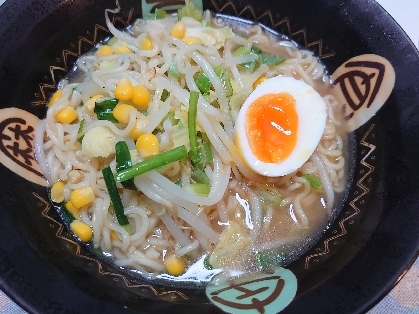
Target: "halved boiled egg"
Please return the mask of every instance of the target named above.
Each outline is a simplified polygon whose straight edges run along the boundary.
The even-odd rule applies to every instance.
[[[291,77],[277,76],[266,80],[257,87],[246,100],[239,112],[235,125],[235,141],[240,156],[244,163],[253,171],[265,176],[274,177],[286,175],[296,170],[304,164],[313,153],[321,138],[325,128],[327,115],[325,102],[322,98],[310,85]]]

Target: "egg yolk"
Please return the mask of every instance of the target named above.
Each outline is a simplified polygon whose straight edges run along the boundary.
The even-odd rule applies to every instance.
[[[248,108],[245,121],[246,134],[249,142],[250,147],[254,155],[261,161],[271,163],[279,163],[289,156],[295,147],[297,139],[298,117],[295,106],[296,101],[293,96],[287,93],[280,93],[276,94],[268,94],[258,98]]]

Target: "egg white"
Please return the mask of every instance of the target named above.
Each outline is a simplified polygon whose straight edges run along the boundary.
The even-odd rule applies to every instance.
[[[238,151],[241,158],[248,168],[262,175],[272,177],[284,176],[293,172],[302,166],[314,152],[321,138],[325,128],[327,115],[326,104],[320,95],[309,85],[292,77],[278,76],[266,80],[257,87],[249,96],[240,110],[235,125],[235,140]],[[257,99],[268,94],[277,94],[279,93],[288,93],[295,99],[298,118],[297,139],[295,147],[289,156],[279,163],[269,163],[261,161],[253,154],[247,137],[245,124],[246,114],[250,105]]]

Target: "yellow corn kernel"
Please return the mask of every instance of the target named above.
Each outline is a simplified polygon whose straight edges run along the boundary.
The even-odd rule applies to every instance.
[[[92,97],[84,104],[84,108],[92,113],[94,112],[95,104],[97,100],[104,97],[103,95],[99,94],[96,95]]]
[[[58,180],[51,188],[51,200],[56,203],[60,203],[64,201],[64,191],[65,185],[63,182],[59,181]]]
[[[113,240],[120,240],[120,238],[118,236],[117,232],[115,230],[111,230],[110,233],[110,238]]]
[[[150,133],[146,133],[139,136],[136,142],[136,147],[139,152],[140,156],[143,158],[150,157],[159,153],[159,145],[157,137],[154,134]]]
[[[149,39],[144,37],[144,38],[141,39],[139,43],[139,48],[143,50],[152,50],[153,48],[153,46],[150,40]]]
[[[130,119],[130,112],[133,110],[137,111],[136,110],[133,106],[126,104],[122,103],[115,106],[115,108],[113,110],[113,116],[120,122],[124,123],[128,123]]]
[[[186,28],[185,24],[180,21],[178,21],[173,27],[171,31],[171,36],[181,39],[183,38],[185,34]]]
[[[144,127],[148,122],[148,120],[146,119],[137,119],[137,120],[133,128],[129,133],[131,137],[133,140],[137,140],[138,139],[140,135],[144,134],[144,132],[142,131]]]
[[[182,257],[177,257],[176,255],[172,254],[170,255],[165,257],[164,263],[167,271],[170,275],[177,276],[181,275],[185,270],[186,266],[186,260]]]
[[[92,239],[93,232],[90,226],[89,226],[83,222],[81,222],[81,221],[77,219],[70,223],[70,227],[73,232],[79,237],[81,241],[86,242],[90,241],[91,237]]]
[[[56,120],[61,123],[65,123],[68,124],[72,122],[77,119],[78,115],[76,109],[70,106],[67,106],[55,115]]]
[[[80,210],[79,209],[74,207],[74,205],[70,202],[72,201],[67,201],[69,202],[66,202],[65,206],[69,212],[73,215],[74,218],[77,218],[79,214]]]
[[[61,97],[63,93],[62,90],[57,90],[53,95],[50,100],[48,104],[48,107],[50,107]]]
[[[182,40],[189,45],[196,44],[202,44],[202,40],[198,37],[184,37]]]
[[[113,54],[113,53],[112,49],[108,46],[106,45],[102,45],[104,46],[100,46],[97,52],[97,57],[108,56]]]
[[[75,208],[79,209],[84,206],[93,202],[95,198],[95,195],[92,188],[90,186],[79,189],[73,190],[70,195],[70,200],[72,204]]]
[[[115,97],[119,99],[120,100],[128,100],[132,98],[134,89],[132,84],[129,79],[125,78],[121,78],[118,82],[115,89],[114,93]]]
[[[266,81],[267,78],[264,76],[259,77],[253,84],[253,87],[254,89],[263,82]]]
[[[148,106],[148,105],[150,101],[150,95],[148,91],[144,86],[141,85],[137,85],[133,87],[132,103],[133,102],[135,106],[142,107]]]

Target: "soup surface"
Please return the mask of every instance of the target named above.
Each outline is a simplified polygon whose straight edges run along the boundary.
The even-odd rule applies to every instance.
[[[125,31],[115,30],[106,13],[108,28],[114,36],[93,51],[80,57],[74,69],[59,85],[48,106],[47,115],[35,140],[40,165],[51,186],[51,198],[71,220],[70,228],[81,241],[90,242],[117,266],[133,270],[150,279],[159,278],[181,281],[209,282],[220,271],[224,277],[236,276],[277,265],[286,265],[303,253],[324,230],[330,220],[336,199],[346,186],[345,135],[341,130],[340,106],[332,95],[329,79],[323,66],[314,55],[282,36],[267,32],[260,26],[230,20],[226,17],[213,17],[209,11],[202,14],[192,7],[172,16],[159,11],[149,20],[138,20]],[[273,95],[275,102],[266,99],[265,95]],[[242,115],[247,123],[238,125]]]

